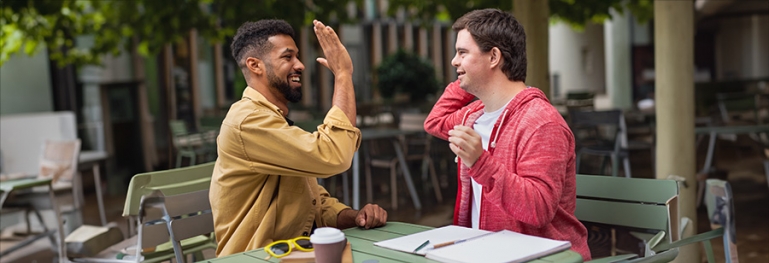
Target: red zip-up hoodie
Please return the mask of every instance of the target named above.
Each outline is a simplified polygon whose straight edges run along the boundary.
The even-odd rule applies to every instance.
[[[459,185],[454,214],[454,224],[471,227],[471,210],[472,194],[471,177],[482,186],[479,228],[494,231],[505,229],[525,234],[559,240],[570,241],[573,250],[581,254],[584,260],[591,260],[591,255],[587,243],[587,230],[574,215],[576,204],[575,148],[574,136],[561,115],[549,102],[543,92],[535,88],[527,88],[516,95],[506,107],[492,129],[488,147],[470,169],[459,161],[458,176]],[[425,120],[425,131],[447,141],[449,130],[460,124],[472,127],[475,122],[483,113],[484,106],[480,100],[471,102],[475,97],[460,88],[458,80],[448,86]]]

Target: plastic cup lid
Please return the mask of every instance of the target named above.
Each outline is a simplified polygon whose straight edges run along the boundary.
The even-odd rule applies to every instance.
[[[340,230],[335,228],[327,227],[320,227],[322,228],[317,228],[314,232],[310,237],[310,241],[315,244],[329,244],[338,242],[343,241],[345,237],[344,233]]]

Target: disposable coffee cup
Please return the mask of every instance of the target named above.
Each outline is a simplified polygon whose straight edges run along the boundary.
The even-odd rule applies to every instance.
[[[329,227],[322,227],[316,229],[310,237],[310,241],[313,245],[315,256],[315,263],[340,263],[342,260],[342,255],[347,242],[345,235],[341,230]]]

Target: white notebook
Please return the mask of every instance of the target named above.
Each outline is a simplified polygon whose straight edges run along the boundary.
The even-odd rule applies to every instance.
[[[443,262],[469,263],[474,262],[523,262],[538,258],[569,249],[572,245],[567,241],[561,241],[522,234],[506,230],[494,232],[451,225],[374,243],[374,245],[408,253],[423,255],[430,259]],[[462,241],[451,245],[434,249],[430,246],[453,241]],[[431,241],[424,248],[414,251],[427,240]]]
[[[414,250],[429,239],[430,244],[438,244],[446,242],[471,238],[487,234],[492,232],[488,231],[463,227],[452,225],[450,225],[413,234],[374,243],[374,245],[408,253],[423,255],[428,251],[424,248],[416,252]]]
[[[569,249],[571,245],[569,241],[561,241],[522,234],[506,230],[493,233],[452,245],[428,251],[426,255],[427,258],[443,262],[454,262],[458,263],[481,262],[491,263],[500,262],[523,262],[531,260]]]

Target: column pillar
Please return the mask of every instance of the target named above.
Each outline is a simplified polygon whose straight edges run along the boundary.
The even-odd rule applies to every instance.
[[[691,223],[684,229],[683,238],[695,234],[697,223],[697,215],[695,207],[697,182],[695,177],[696,169],[694,126],[694,91],[693,74],[694,60],[693,56],[694,28],[694,1],[655,1],[654,6],[655,50],[655,60],[656,84],[655,91],[657,148],[656,161],[656,174],[659,179],[663,179],[670,175],[684,176],[688,187],[681,187],[679,194],[679,216],[691,218]],[[699,244],[694,244],[682,248],[675,262],[700,262]]]
[[[610,98],[612,108],[625,109],[631,109],[633,106],[632,101],[632,89],[631,40],[630,30],[632,18],[625,14],[621,14],[614,9],[610,9],[612,19],[604,22],[605,61],[606,63],[606,90],[607,94]]]
[[[550,98],[549,60],[548,56],[549,26],[549,1],[527,0],[513,0],[513,13],[516,18],[524,27],[526,35],[527,67],[527,71],[526,84],[540,89]]]

